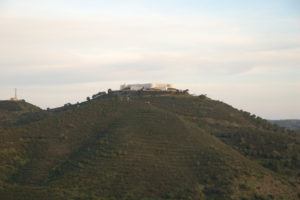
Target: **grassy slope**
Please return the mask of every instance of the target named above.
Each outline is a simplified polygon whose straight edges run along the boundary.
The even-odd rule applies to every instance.
[[[43,120],[15,128],[8,128],[0,132],[1,140],[0,152],[2,190],[0,195],[8,199],[40,199],[43,195],[46,199],[81,198],[100,199],[100,197],[111,199],[140,199],[145,197],[171,199],[214,199],[227,198],[236,199],[243,197],[251,199],[255,198],[296,199],[296,189],[278,175],[248,159],[209,133],[216,133],[218,123],[231,127],[256,127],[247,117],[240,117],[241,113],[229,107],[228,114],[220,104],[210,100],[193,97],[173,97],[148,97],[138,98],[129,102],[117,100],[112,98],[94,101],[78,108],[50,115]],[[234,147],[231,143],[224,141],[228,144]]]

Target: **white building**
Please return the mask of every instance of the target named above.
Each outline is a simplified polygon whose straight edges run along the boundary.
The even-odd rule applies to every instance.
[[[157,90],[166,91],[170,88],[174,88],[174,86],[170,84],[165,84],[151,83],[147,83],[145,84],[124,84],[120,86],[120,90],[124,90],[127,89],[131,90],[135,90],[135,91],[144,89],[145,90],[149,90],[153,89]]]

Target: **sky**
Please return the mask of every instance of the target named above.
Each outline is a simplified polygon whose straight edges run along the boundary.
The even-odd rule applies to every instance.
[[[68,102],[73,103],[84,101],[87,96],[109,89],[117,90],[122,83],[170,83],[181,89],[189,89],[191,93],[197,95],[204,94],[213,99],[219,100],[267,119],[300,119],[300,0],[128,0],[14,0],[0,0],[0,101],[14,96],[14,88],[18,88],[18,97],[43,108],[61,106]]]

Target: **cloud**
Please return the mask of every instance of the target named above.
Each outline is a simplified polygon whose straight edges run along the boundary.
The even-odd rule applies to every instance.
[[[226,73],[242,73],[262,65],[285,63],[288,68],[290,65],[297,66],[299,62],[298,56],[300,43],[299,37],[291,37],[278,41],[274,39],[267,40],[248,34],[239,22],[235,22],[205,18],[186,18],[155,16],[147,16],[141,19],[131,18],[121,18],[105,17],[101,19],[66,19],[62,20],[42,18],[16,18],[2,17],[0,24],[2,28],[0,34],[0,67],[10,67],[29,70],[47,70],[88,68],[98,66],[98,67],[117,66],[124,63],[125,69],[129,64],[133,66],[142,65],[136,69],[151,65],[155,66],[175,68],[185,67],[211,69],[215,72]]]
[[[102,80],[108,77],[112,79],[130,79],[138,77],[144,79],[154,72],[162,76],[168,74],[172,75],[174,71],[182,71],[182,68],[195,68],[213,64],[215,57],[206,52],[210,45],[214,47],[240,44],[248,42],[246,36],[240,35],[238,29],[226,26],[223,21],[205,19],[181,19],[177,17],[148,16],[141,19],[131,18],[113,18],[109,17],[101,19],[69,19],[61,20],[42,18],[22,18],[2,17],[0,24],[2,28],[0,34],[0,65],[2,69],[1,82],[6,84],[14,82],[25,84],[54,84],[73,83],[77,81],[84,82],[94,81],[95,79]],[[219,28],[222,34],[216,33]]]

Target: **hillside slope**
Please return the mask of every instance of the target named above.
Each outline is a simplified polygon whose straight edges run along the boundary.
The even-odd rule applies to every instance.
[[[264,137],[269,134],[282,136],[281,130],[269,124],[252,117],[225,104],[202,97],[198,97],[174,95],[167,96],[161,95],[149,95],[145,94],[128,98],[116,95],[108,95],[102,98],[70,108],[61,112],[49,112],[44,117],[30,123],[0,129],[1,144],[0,149],[0,199],[185,199],[297,199],[298,180],[296,174],[300,167],[294,166],[282,166],[282,169],[289,171],[290,175],[266,167],[260,157],[249,154],[246,147],[236,140],[236,135],[241,139],[246,134],[250,135],[247,142],[255,148],[256,143],[252,139],[258,135],[257,131],[263,132]],[[291,144],[291,139],[296,157],[299,145],[297,136],[290,135],[277,145],[276,141],[267,148],[263,147],[264,153],[272,149]],[[284,156],[294,151],[288,150],[280,156]]]
[[[186,119],[194,123],[199,127],[205,130],[209,133],[215,136],[245,156],[256,161],[263,166],[283,175],[295,182],[299,185],[300,165],[300,136],[296,132],[288,131],[281,127],[274,125],[263,119],[247,112],[238,110],[222,102],[212,100],[202,95],[198,97],[178,97],[176,98],[168,96],[157,98],[147,98],[152,104],[164,109],[176,113],[182,116]]]

